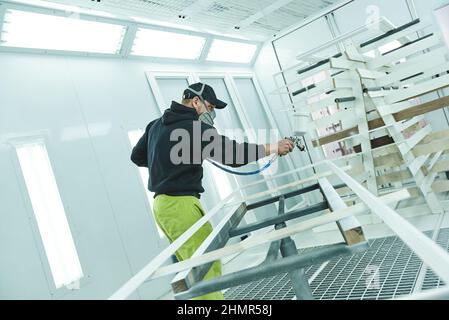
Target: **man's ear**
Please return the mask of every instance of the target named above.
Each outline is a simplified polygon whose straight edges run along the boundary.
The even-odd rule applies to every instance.
[[[195,108],[199,107],[197,108],[201,109],[203,108],[203,103],[202,103],[200,98],[197,96],[195,96],[192,101],[193,104]]]
[[[197,113],[201,112],[201,106],[199,104],[200,99],[196,96],[192,99],[192,106],[197,112]]]

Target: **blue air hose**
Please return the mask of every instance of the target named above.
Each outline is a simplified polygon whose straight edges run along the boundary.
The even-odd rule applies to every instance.
[[[206,159],[207,161],[216,167],[226,172],[236,175],[246,176],[259,174],[260,173],[266,170],[275,162],[278,157],[277,153],[270,159],[268,163],[261,168],[257,170],[249,172],[244,172],[234,171],[222,166],[216,162],[212,160],[208,159]]]
[[[222,166],[213,160],[207,159],[206,160],[216,167],[228,173],[230,173],[236,175],[244,176],[255,175],[260,173],[266,170],[277,160],[279,154],[275,154],[269,161],[268,163],[261,168],[257,170],[249,172],[244,172],[234,171],[225,167]],[[294,136],[292,137],[284,138],[290,140],[297,146],[297,147],[300,151],[304,151],[305,150],[305,146],[301,145],[300,141],[300,137],[296,137]]]

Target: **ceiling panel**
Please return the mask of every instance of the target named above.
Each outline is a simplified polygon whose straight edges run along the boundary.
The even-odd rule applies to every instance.
[[[123,16],[133,17],[133,16],[177,24],[181,26],[195,27],[198,31],[219,33],[228,35],[239,36],[254,40],[265,40],[284,29],[300,22],[307,17],[339,1],[337,0],[230,0],[225,1],[221,0],[103,0],[99,1],[83,0],[50,0],[54,2],[81,6]]]

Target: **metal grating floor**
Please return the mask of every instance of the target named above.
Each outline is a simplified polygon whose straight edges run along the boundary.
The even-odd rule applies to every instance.
[[[310,285],[314,298],[318,300],[368,300],[389,299],[412,293],[422,264],[421,260],[396,236],[392,236],[368,241],[370,246],[367,251],[351,256],[333,259],[322,265],[312,266],[306,269],[306,274],[309,279]],[[229,300],[292,300],[295,295],[288,274],[285,273],[229,289],[225,293],[225,298]],[[444,285],[438,277],[429,270],[426,275],[423,285],[423,289],[429,289]],[[449,249],[449,229],[442,229],[439,234],[438,243],[447,250]],[[424,233],[429,236],[431,232]]]
[[[445,285],[445,283],[437,276],[435,274],[432,270],[428,269],[422,286],[422,290],[426,290],[438,288]],[[449,252],[449,229],[442,229],[439,234],[437,241],[438,244]]]

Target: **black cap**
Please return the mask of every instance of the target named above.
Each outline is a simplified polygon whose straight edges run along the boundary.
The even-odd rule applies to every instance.
[[[191,85],[184,91],[183,98],[186,99],[192,99],[196,96],[200,96],[205,100],[214,105],[218,109],[222,109],[226,107],[227,105],[228,104],[218,99],[217,98],[215,93],[212,87],[206,84],[200,83],[196,83]]]

